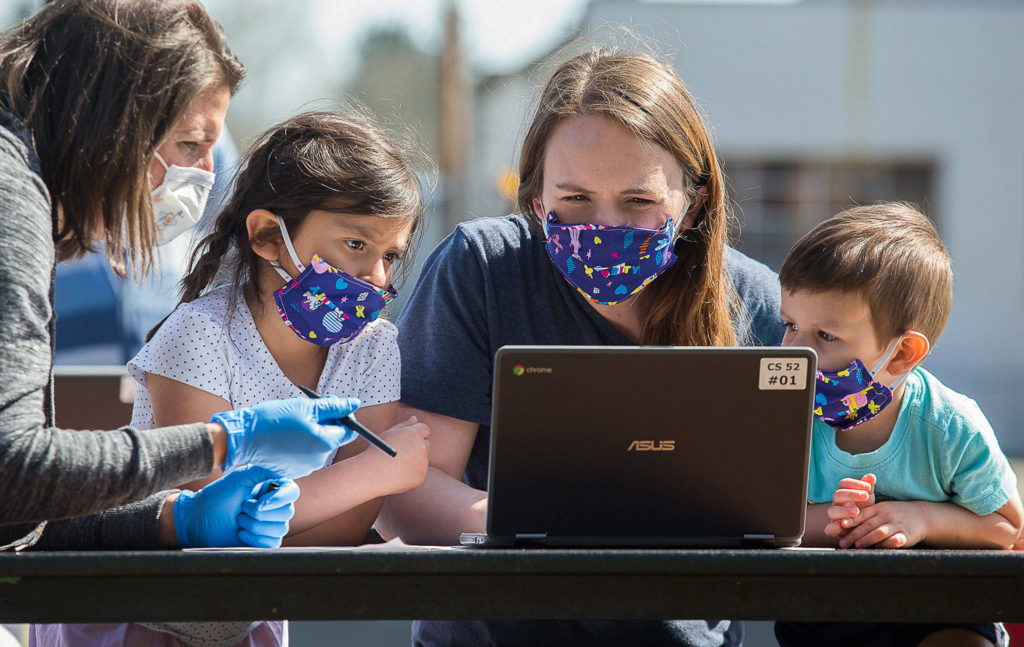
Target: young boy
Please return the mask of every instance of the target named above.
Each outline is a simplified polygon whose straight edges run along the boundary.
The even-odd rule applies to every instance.
[[[952,548],[1006,548],[1015,542],[1024,517],[1014,475],[988,422],[974,401],[949,389],[919,366],[945,326],[952,302],[952,276],[949,257],[931,222],[912,207],[897,202],[852,208],[818,226],[796,243],[783,264],[781,314],[786,327],[782,345],[810,346],[819,354],[809,476],[805,545],[896,548],[918,545]],[[776,634],[781,645],[856,644],[916,645],[925,638],[961,645],[1004,644],[1004,632],[999,625],[776,623]]]

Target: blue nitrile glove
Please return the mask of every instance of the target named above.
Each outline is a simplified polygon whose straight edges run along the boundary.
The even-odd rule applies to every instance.
[[[281,546],[282,540],[289,530],[289,522],[295,511],[294,504],[300,494],[299,486],[291,479],[276,479],[272,481],[265,481],[254,488],[252,496],[242,502],[242,510],[237,519],[240,529],[238,534],[240,539],[250,546],[266,548],[276,548]],[[274,486],[273,491],[267,486]]]
[[[240,465],[253,464],[273,469],[279,475],[291,478],[298,478],[322,467],[337,448],[355,439],[357,435],[345,427],[319,424],[338,420],[356,411],[360,405],[358,399],[328,396],[320,399],[300,398],[266,401],[255,406],[216,414],[210,421],[221,424],[228,432],[227,451],[224,466],[225,471]]]
[[[287,480],[277,491],[268,492],[262,491],[243,501],[238,521],[240,528],[239,535],[248,545],[270,548],[280,547],[282,537],[287,533],[290,520],[294,513],[294,502],[298,496],[299,488],[295,481]]]
[[[278,478],[268,469],[257,466],[247,466],[231,472],[196,492],[182,491],[174,503],[173,511],[175,532],[181,548],[202,547],[223,547],[248,545],[260,547],[277,547],[288,530],[288,521],[294,513],[294,502],[299,496],[299,487],[289,479]],[[258,503],[247,512],[242,511],[243,503],[250,499],[258,499]],[[271,478],[278,488],[265,494],[267,480]],[[248,529],[257,527],[257,533]]]

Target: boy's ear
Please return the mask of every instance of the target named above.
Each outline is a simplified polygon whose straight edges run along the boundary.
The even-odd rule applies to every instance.
[[[282,254],[283,246],[283,240],[280,235],[279,225],[275,214],[265,209],[255,209],[246,218],[246,226],[251,248],[259,256],[270,262],[278,262]]]
[[[532,200],[532,204],[534,212],[538,219],[543,223],[546,219],[547,214],[544,211],[543,206],[539,198],[535,197]]]
[[[916,331],[909,331],[903,335],[898,348],[891,359],[887,367],[887,371],[890,375],[899,376],[911,370],[927,356],[930,351],[930,342],[924,334]]]

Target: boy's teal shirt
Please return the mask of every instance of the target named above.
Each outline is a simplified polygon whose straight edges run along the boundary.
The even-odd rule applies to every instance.
[[[1016,487],[1016,477],[1000,448],[989,422],[973,400],[948,388],[924,369],[917,368],[908,377],[898,417],[890,437],[882,447],[870,453],[852,455],[837,447],[835,430],[815,416],[813,424],[808,489],[808,500],[814,503],[829,503],[841,479],[849,477],[858,478],[871,472],[877,476],[876,493],[878,500],[953,502],[979,515],[991,514],[1007,503]]]

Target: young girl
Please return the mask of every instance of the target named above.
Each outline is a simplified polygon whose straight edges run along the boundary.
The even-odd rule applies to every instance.
[[[285,543],[296,545],[358,544],[371,528],[385,495],[414,489],[426,478],[429,429],[413,417],[395,425],[400,384],[396,327],[377,317],[395,294],[391,286],[392,273],[403,261],[424,215],[423,204],[410,162],[379,128],[360,115],[312,111],[292,118],[264,133],[247,155],[237,177],[233,198],[218,217],[215,228],[194,253],[189,274],[182,280],[182,300],[127,367],[138,383],[132,425],[143,428],[209,419],[212,414],[277,398],[301,395],[298,384],[325,394],[359,397],[358,419],[398,450],[394,459],[359,439],[342,448],[332,463],[298,482],[301,492]],[[159,627],[198,645],[278,645],[286,630],[281,622],[257,623],[190,623]],[[121,625],[129,644],[179,645],[178,640],[138,625]]]

